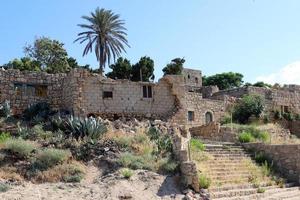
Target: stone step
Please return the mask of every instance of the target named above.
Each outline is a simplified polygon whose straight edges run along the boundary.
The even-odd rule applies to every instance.
[[[216,192],[232,190],[237,189],[244,189],[255,188],[254,184],[241,184],[237,185],[232,185],[221,187],[210,188],[206,191],[209,192]],[[267,182],[262,182],[261,184],[260,182],[260,187],[270,187]],[[296,184],[292,183],[287,183],[286,182],[285,187],[292,187]],[[274,185],[275,188],[278,185]]]
[[[224,172],[229,173],[239,171],[248,171],[249,169],[248,167],[242,166],[238,166],[234,165],[230,167],[226,167],[229,165],[224,165],[218,166],[214,165],[215,166],[211,166],[209,169],[210,171],[218,173],[219,172]]]
[[[293,198],[297,196],[298,196],[298,199],[300,199],[300,192],[298,187],[281,188],[275,187],[277,188],[273,188],[267,189],[266,187],[266,191],[263,193],[257,193],[257,189],[256,188],[256,193],[251,194],[251,192],[244,192],[244,196],[242,191],[238,192],[231,192],[231,194],[236,194],[236,196],[225,196],[229,194],[223,193],[218,193],[220,194],[219,197],[215,195],[215,197],[212,196],[212,193],[211,195],[212,199],[221,200],[253,200],[257,199],[266,200],[275,200]],[[230,195],[230,190],[229,193]]]
[[[236,189],[225,191],[211,193],[210,197],[213,199],[223,198],[228,197],[226,198],[230,197],[245,196],[253,194],[257,194],[257,192],[258,188],[246,188],[244,189]],[[269,190],[267,189],[276,188],[274,187],[264,187],[264,189]]]
[[[236,185],[241,184],[249,183],[248,178],[239,178],[239,180],[230,179],[224,180],[217,180],[212,182],[212,185],[216,187],[216,186],[221,187],[232,185]]]
[[[254,157],[250,154],[246,153],[234,153],[224,152],[222,153],[209,153],[209,155],[216,157],[223,157],[221,156],[228,157],[236,156],[239,157],[247,157],[251,158]]]
[[[232,173],[224,172],[206,171],[208,172],[204,173],[210,177],[227,177],[235,175],[236,176],[248,176],[248,178],[251,174],[251,172],[247,171],[235,171],[237,172],[232,171]]]

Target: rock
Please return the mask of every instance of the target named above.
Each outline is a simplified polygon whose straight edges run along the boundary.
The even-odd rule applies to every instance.
[[[119,198],[120,200],[127,199],[132,199],[133,198],[131,194],[127,193],[124,194],[120,195],[119,194]]]

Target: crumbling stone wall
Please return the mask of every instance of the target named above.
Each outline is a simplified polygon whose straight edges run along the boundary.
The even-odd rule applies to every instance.
[[[205,114],[210,111],[213,121],[218,121],[224,112],[224,105],[223,101],[207,99],[202,97],[201,88],[201,72],[197,70],[185,70],[183,75],[168,75],[160,79],[158,83],[142,82],[132,82],[128,80],[114,80],[106,78],[98,74],[94,74],[84,69],[74,69],[66,74],[48,74],[44,72],[21,72],[17,70],[5,70],[0,72],[0,98],[1,102],[8,100],[10,101],[15,114],[19,114],[30,105],[39,102],[44,101],[50,104],[53,109],[62,109],[70,111],[76,116],[86,116],[90,114],[98,114],[103,117],[114,116],[123,116],[169,120],[183,125],[194,126],[202,125],[206,123]],[[38,95],[35,91],[41,88],[47,91],[42,95]],[[190,81],[185,80],[185,76],[190,77]],[[29,94],[27,88],[30,88],[31,93]],[[190,92],[189,88],[193,88]]]
[[[197,70],[184,68],[182,72],[183,77],[184,79],[184,83],[187,85],[191,86],[202,87],[202,74],[200,70]]]
[[[264,153],[265,154],[272,160],[275,165],[276,168],[289,180],[298,183],[300,183],[300,145],[298,144],[280,145],[271,145],[260,143],[253,143],[249,144],[244,144],[244,147],[248,149],[254,149],[255,151],[259,151]]]
[[[66,75],[67,74],[50,74],[43,72],[38,73],[34,72],[23,71],[15,70],[2,70],[0,73],[0,101],[2,102],[6,100],[9,100],[14,114],[19,114],[30,105],[39,102],[46,102],[50,104],[53,109],[59,109],[62,100],[61,96],[62,92],[62,83]]]
[[[141,115],[160,118],[169,114],[173,110],[175,103],[175,97],[171,93],[171,85],[166,80],[162,79],[157,83],[141,82],[132,82],[128,80],[120,80],[104,79],[101,75],[89,74],[83,77],[81,92],[82,92],[82,99],[81,106],[83,114],[87,115],[90,113],[109,113],[121,115],[128,115],[132,114],[137,115]],[[106,97],[104,92],[108,92],[112,96]],[[146,93],[147,97],[144,96],[144,87],[146,87]]]
[[[300,91],[297,86],[293,85],[288,85],[284,87],[279,89],[273,89],[258,87],[253,87],[251,86],[238,88],[216,92],[210,97],[211,99],[226,100],[227,97],[233,97],[240,98],[246,95],[250,94],[254,94],[262,96],[265,100],[265,112],[269,113],[273,111],[277,110],[282,112],[287,111],[294,113],[300,113]]]
[[[182,177],[183,184],[194,189],[195,191],[199,192],[199,180],[197,167],[196,163],[191,160],[189,150],[189,144],[191,136],[188,130],[179,128],[177,127],[173,127],[173,150],[176,157],[180,164],[180,168]]]
[[[237,136],[238,134],[238,130],[232,129],[229,127],[221,126],[220,123],[216,122],[214,122],[201,126],[193,127],[189,129],[192,136],[195,137],[202,139],[206,139],[214,141],[233,142],[238,142]]]

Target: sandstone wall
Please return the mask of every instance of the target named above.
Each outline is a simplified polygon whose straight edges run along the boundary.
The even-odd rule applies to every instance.
[[[30,105],[39,102],[48,102],[53,109],[58,109],[61,107],[62,95],[62,83],[67,74],[48,74],[43,72],[39,73],[33,72],[14,70],[4,70],[0,72],[0,102],[4,102],[5,100],[9,100],[12,109],[14,114],[19,114]]]
[[[298,183],[300,183],[300,146],[299,144],[279,145],[270,145],[259,143],[254,143],[250,144],[244,144],[245,148],[250,149],[254,149],[254,150],[262,152],[268,156],[274,163],[276,168],[289,180]]]
[[[224,127],[220,126],[220,124],[216,122],[213,122],[206,125],[195,127],[193,127],[189,129],[192,136],[195,137],[202,139],[206,139],[214,141],[233,142],[238,142],[237,138],[238,132],[237,130],[232,129],[229,127]]]
[[[126,80],[120,80],[116,81],[109,79],[104,79],[100,76],[91,74],[83,78],[82,86],[81,90],[82,94],[82,98],[81,107],[84,114],[86,115],[90,113],[99,113],[128,114],[132,114],[150,116],[155,116],[159,117],[167,115],[172,111],[175,105],[175,97],[171,93],[171,85],[162,78],[158,83],[138,82],[133,82]],[[143,98],[143,86],[150,87],[152,93],[150,98]],[[112,97],[107,98],[104,96],[104,92],[111,92]]]
[[[174,127],[173,128],[173,147],[174,153],[176,157],[180,164],[180,168],[182,177],[182,181],[184,185],[188,187],[192,187],[195,191],[199,192],[199,183],[198,172],[196,163],[192,161],[190,157],[189,146],[190,138],[191,138],[190,134],[188,130],[181,129]]]

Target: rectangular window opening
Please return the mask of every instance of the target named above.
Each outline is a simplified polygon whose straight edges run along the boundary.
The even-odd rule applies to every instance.
[[[111,91],[104,91],[103,94],[103,99],[112,99],[113,97],[113,92]]]
[[[32,93],[35,92],[35,95],[38,97],[45,97],[43,98],[47,97],[47,88],[48,90],[47,86],[43,85],[36,85],[34,88],[33,86]]]
[[[143,88],[143,98],[152,98],[153,97],[152,86],[148,85],[144,85]]]
[[[188,121],[194,121],[194,111],[188,111]]]

